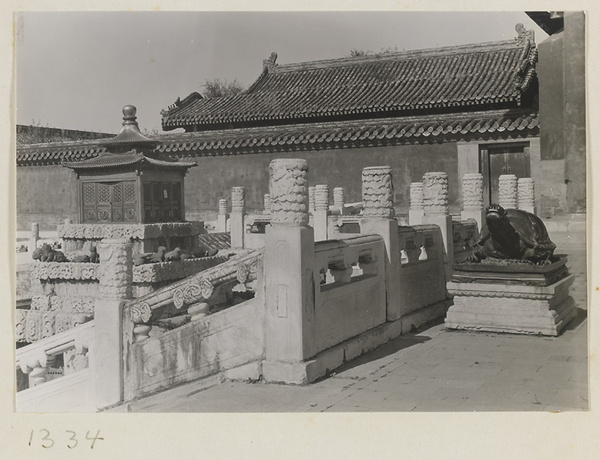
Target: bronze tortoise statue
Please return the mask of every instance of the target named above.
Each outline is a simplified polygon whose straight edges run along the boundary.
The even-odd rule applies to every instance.
[[[480,261],[487,258],[500,259],[511,259],[531,262],[537,264],[545,264],[550,263],[556,246],[550,239],[546,227],[540,218],[531,213],[522,210],[512,209],[505,209],[498,205],[492,204],[486,208],[486,222],[474,246],[474,255],[471,261]]]

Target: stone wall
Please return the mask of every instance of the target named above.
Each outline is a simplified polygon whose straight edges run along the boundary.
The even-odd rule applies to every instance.
[[[200,167],[191,169],[186,177],[185,203],[187,220],[216,220],[219,199],[230,198],[231,188],[235,186],[244,186],[247,211],[263,210],[264,198],[269,186],[269,162],[276,158],[305,158],[311,171],[310,185],[328,184],[331,190],[335,187],[345,187],[345,201],[349,203],[361,201],[361,174],[364,167],[386,164],[392,167],[395,186],[394,200],[398,214],[407,214],[409,205],[408,189],[411,182],[420,181],[426,171],[447,171],[449,178],[451,212],[460,212],[460,206],[456,204],[459,178],[457,172],[457,151],[455,142],[446,144],[410,145],[339,150],[326,150],[315,152],[265,153],[239,156],[195,157]],[[17,229],[31,229],[31,222],[40,222],[40,230],[53,230],[67,218],[78,220],[76,177],[67,169],[61,166],[17,167]]]

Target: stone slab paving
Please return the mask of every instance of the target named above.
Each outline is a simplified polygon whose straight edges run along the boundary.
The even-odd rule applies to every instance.
[[[227,382],[219,384],[217,379],[201,382],[194,382],[118,407],[113,411],[150,412],[329,412],[448,411],[579,411],[588,409],[588,393],[586,279],[586,250],[583,237],[556,233],[550,235],[559,247],[557,253],[568,253],[570,271],[577,276],[571,293],[576,302],[578,314],[559,337],[523,336],[507,334],[447,331],[441,322],[415,334],[405,335],[349,363],[327,378],[307,386],[292,386],[258,383]]]

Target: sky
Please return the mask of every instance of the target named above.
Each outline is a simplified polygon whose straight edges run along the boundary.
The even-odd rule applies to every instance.
[[[524,12],[467,12],[232,12],[228,13],[184,12],[29,12],[20,14],[17,23],[16,83],[17,93],[17,123],[72,129],[117,133],[121,127],[123,105],[136,105],[140,128],[160,131],[160,110],[195,91],[201,92],[203,83],[208,79],[236,80],[248,88],[262,72],[262,63],[273,51],[277,52],[279,64],[344,57],[353,49],[378,51],[384,48],[407,50],[512,39],[516,37],[515,24],[520,23],[533,30],[538,44],[548,36]]]

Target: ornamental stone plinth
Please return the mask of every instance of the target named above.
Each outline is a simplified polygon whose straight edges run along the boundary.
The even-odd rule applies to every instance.
[[[315,211],[329,211],[329,186],[325,184],[316,185],[315,190]]]
[[[223,233],[227,231],[228,207],[228,201],[225,199],[220,199],[218,203],[218,212],[216,226],[216,232]]]
[[[409,225],[421,225],[423,222],[423,216],[424,212],[423,207],[423,182],[414,182],[410,184],[409,191],[410,204],[409,211]]]
[[[483,179],[482,173],[471,173],[463,175],[463,209],[461,212],[461,220],[474,219],[477,223],[478,227],[478,231],[481,231],[484,220],[484,214]]]
[[[245,191],[244,187],[238,187],[232,187],[231,198],[230,230],[231,244],[231,248],[241,248],[245,247]]]
[[[516,176],[511,174],[499,176],[499,193],[498,204],[505,209],[517,209],[518,205],[518,181]]]
[[[328,226],[329,204],[329,189],[328,185],[316,185],[315,190],[315,209],[313,213],[313,225],[315,237],[315,241],[322,241],[328,239]]]
[[[518,209],[526,211],[535,214],[535,193],[534,180],[531,178],[518,178]]]
[[[363,216],[371,218],[393,218],[395,214],[393,204],[393,193],[392,170],[391,166],[380,166],[376,167],[368,167],[363,169],[362,176]]]
[[[271,224],[275,226],[308,226],[308,183],[307,179],[308,167],[306,160],[294,159],[276,159],[271,162],[269,168],[270,176],[271,218]]]
[[[423,206],[425,215],[448,215],[448,175],[444,172],[426,172],[423,177]]]

